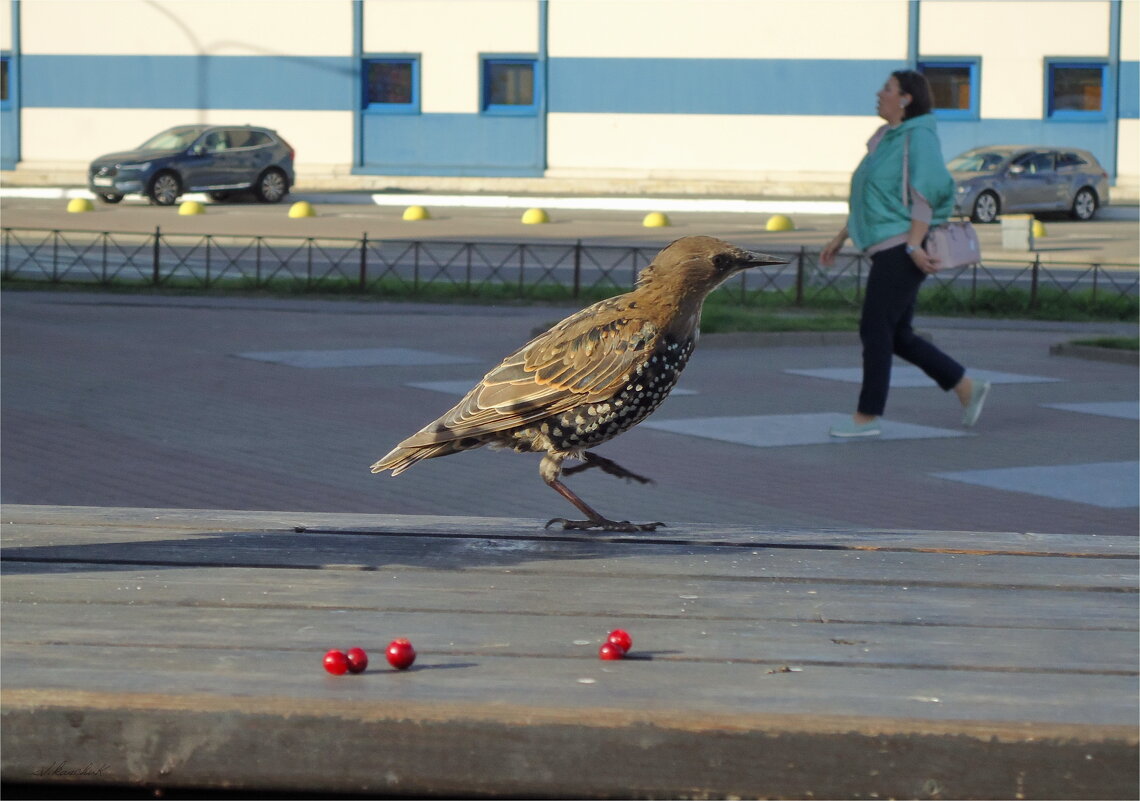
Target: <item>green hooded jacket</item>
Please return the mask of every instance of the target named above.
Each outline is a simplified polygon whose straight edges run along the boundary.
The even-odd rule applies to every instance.
[[[905,234],[911,226],[910,210],[903,204],[902,181],[904,144],[909,136],[909,185],[924,197],[930,205],[933,213],[931,227],[944,223],[953,212],[955,183],[944,163],[933,114],[928,113],[905,121],[894,128],[888,128],[875,149],[864,157],[852,176],[849,204],[848,232],[854,244],[861,250],[894,236]]]

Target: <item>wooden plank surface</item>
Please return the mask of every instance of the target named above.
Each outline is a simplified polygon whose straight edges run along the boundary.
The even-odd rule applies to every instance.
[[[425,517],[5,506],[2,511],[3,781],[443,795],[856,797],[1135,797],[1138,701],[1137,550],[1135,538],[956,532],[794,531],[688,526],[640,537],[545,531],[534,521]],[[319,666],[325,649],[366,647],[374,664],[361,676],[329,677]],[[611,664],[595,658],[604,633],[620,624],[635,637],[633,658]],[[394,636],[410,636],[420,655],[413,670],[399,674],[383,664],[382,649]]]

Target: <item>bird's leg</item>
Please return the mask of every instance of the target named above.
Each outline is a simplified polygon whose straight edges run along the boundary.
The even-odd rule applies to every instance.
[[[556,457],[549,454],[543,458],[540,467],[540,475],[546,483],[584,514],[589,519],[580,521],[563,518],[552,518],[546,525],[547,529],[556,522],[562,523],[563,529],[584,530],[599,528],[606,531],[633,532],[642,531],[654,531],[665,524],[661,523],[634,524],[628,521],[615,521],[607,519],[593,509],[561,482],[558,479],[561,472],[561,462],[563,457]]]
[[[653,483],[652,479],[642,476],[622,467],[610,459],[598,455],[592,452],[584,452],[582,455],[583,463],[562,469],[562,475],[572,475],[594,467],[598,467],[608,474],[618,477],[636,481],[645,484]]]

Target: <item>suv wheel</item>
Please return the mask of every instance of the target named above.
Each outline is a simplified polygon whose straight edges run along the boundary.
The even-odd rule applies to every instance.
[[[180,181],[174,173],[165,170],[154,177],[147,193],[149,198],[153,204],[166,206],[173,205],[181,193]]]
[[[284,173],[276,169],[268,169],[261,176],[254,187],[257,198],[263,202],[274,203],[281,201],[289,191],[288,181]]]
[[[97,196],[101,201],[110,204],[116,204],[123,200],[124,195],[111,193],[102,193]]]
[[[981,193],[975,201],[973,211],[971,216],[974,221],[978,223],[990,223],[995,222],[999,214],[999,202],[997,196],[989,190]]]
[[[1083,187],[1077,192],[1074,198],[1070,213],[1073,218],[1078,220],[1085,221],[1092,219],[1096,212],[1098,207],[1098,203],[1096,195],[1094,191],[1087,187]]]

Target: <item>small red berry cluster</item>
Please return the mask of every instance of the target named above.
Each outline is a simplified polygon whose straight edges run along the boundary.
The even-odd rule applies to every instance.
[[[599,658],[603,660],[618,660],[623,659],[632,647],[632,638],[629,633],[621,629],[615,629],[609,633],[606,642],[603,643],[599,650]]]
[[[335,675],[342,675],[347,672],[356,674],[364,672],[368,665],[368,657],[366,652],[357,646],[349,649],[346,653],[336,649],[330,650],[325,654],[323,663],[326,671]],[[405,638],[397,638],[388,645],[385,655],[390,665],[399,670],[404,670],[410,667],[415,661],[416,653],[410,641]]]
[[[369,662],[367,653],[359,647],[354,647],[345,652],[335,649],[328,651],[324,657],[324,667],[327,672],[336,675],[342,675],[347,672],[357,674],[365,671]],[[615,629],[608,634],[607,639],[599,649],[599,658],[603,660],[619,660],[625,658],[632,646],[632,636],[623,629]],[[391,666],[399,670],[406,670],[414,663],[416,656],[415,648],[407,638],[396,638],[388,646],[384,655]]]

